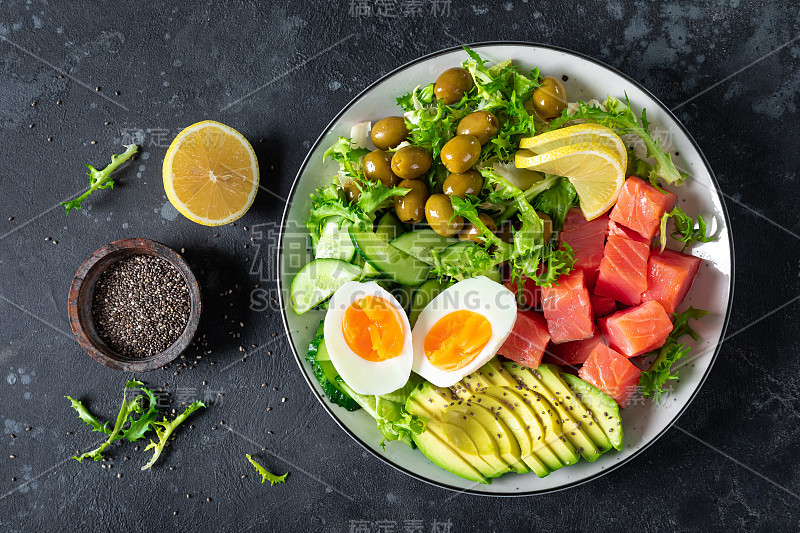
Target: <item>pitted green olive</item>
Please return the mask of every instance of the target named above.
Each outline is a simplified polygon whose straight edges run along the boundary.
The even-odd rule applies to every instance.
[[[469,222],[466,222],[462,230],[459,234],[459,239],[462,241],[470,241],[478,243],[484,242],[481,236],[481,233],[476,226]],[[479,219],[488,229],[494,233],[497,229],[494,220],[488,215],[484,213],[479,213]]]
[[[449,196],[457,196],[464,199],[467,195],[478,195],[482,189],[484,180],[479,171],[473,169],[464,173],[456,174],[450,174],[445,180],[443,184],[443,193]]]
[[[405,146],[393,154],[391,161],[391,170],[400,178],[404,180],[412,180],[418,178],[430,169],[433,161],[429,152],[420,146]]]
[[[393,187],[401,180],[394,173],[391,168],[391,160],[387,153],[381,149],[377,149],[365,156],[362,161],[365,177],[369,180],[374,182],[379,181],[386,187]]]
[[[560,116],[562,112],[567,106],[567,94],[566,89],[562,81],[553,77],[546,77],[542,80],[542,84],[534,91],[532,98],[534,108],[538,116],[544,120],[548,120]]]
[[[450,198],[443,194],[433,194],[427,201],[425,206],[426,220],[433,230],[440,235],[447,237],[455,235],[461,230],[464,220],[462,216],[454,216],[454,210]]]
[[[349,203],[353,204],[357,202],[360,197],[361,192],[354,181],[348,181],[343,187],[344,192],[345,196]]]
[[[460,67],[456,67],[444,71],[437,79],[434,86],[434,93],[437,99],[445,104],[450,105],[454,104],[460,101],[466,93],[473,88],[474,84],[472,76],[466,69]]]
[[[457,135],[451,139],[442,147],[441,154],[441,159],[446,168],[452,173],[464,173],[477,163],[481,152],[481,145],[477,138],[471,135]]]
[[[425,184],[419,180],[403,180],[397,186],[401,188],[406,188],[411,189],[405,196],[395,196],[394,201],[395,212],[400,221],[406,223],[417,223],[422,221],[425,216],[425,204],[429,197],[429,193]]]
[[[462,118],[458,125],[457,132],[460,135],[471,135],[477,138],[481,145],[487,144],[491,138],[499,132],[499,122],[496,116],[490,112],[486,111],[476,111]]]
[[[374,145],[381,150],[385,150],[394,148],[407,139],[410,131],[407,128],[403,117],[395,116],[389,116],[376,122],[371,131],[371,138]]]

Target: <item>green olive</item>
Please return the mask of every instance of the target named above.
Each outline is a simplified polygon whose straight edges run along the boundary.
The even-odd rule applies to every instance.
[[[548,120],[560,116],[562,112],[567,106],[567,94],[566,89],[562,81],[553,77],[546,77],[542,80],[542,84],[534,91],[532,98],[534,108],[538,116],[544,120]]]
[[[430,169],[433,161],[429,152],[420,146],[405,146],[393,154],[391,161],[391,170],[400,178],[404,180],[410,180],[418,178]]]
[[[460,67],[445,70],[437,79],[434,86],[434,92],[437,99],[447,105],[451,105],[460,101],[467,92],[473,88],[474,84],[471,74],[465,69]]]
[[[479,171],[473,169],[463,173],[458,173],[450,174],[445,180],[443,184],[443,193],[449,196],[457,196],[464,199],[467,195],[478,195],[482,189],[484,180]]]
[[[391,160],[387,153],[381,149],[377,149],[363,157],[362,163],[364,170],[364,174],[367,179],[374,182],[380,181],[385,187],[393,187],[401,180],[392,172],[391,165]]]
[[[427,201],[425,205],[426,220],[433,230],[441,236],[448,237],[455,235],[460,231],[464,221],[463,217],[459,216],[454,216],[454,210],[450,198],[443,194],[433,194]]]
[[[499,122],[496,116],[490,112],[484,111],[476,111],[462,118],[458,125],[457,132],[460,135],[471,135],[476,137],[482,146],[487,144],[491,137],[497,134],[499,129]]]
[[[406,188],[411,189],[405,196],[395,196],[394,201],[395,212],[400,221],[406,223],[420,223],[425,216],[425,204],[429,197],[429,193],[425,184],[419,180],[403,180],[397,186],[401,188]]]
[[[371,138],[374,145],[381,150],[385,150],[394,148],[407,139],[410,131],[407,128],[403,117],[395,116],[389,116],[376,122],[371,131]]]
[[[550,240],[553,234],[553,226],[552,219],[547,214],[540,211],[536,211],[536,212],[543,222],[543,240],[546,242]]]
[[[459,239],[462,241],[470,241],[478,243],[484,242],[480,232],[476,226],[469,222],[467,222],[459,234]],[[488,215],[484,213],[479,213],[479,219],[488,229],[494,233],[497,228],[493,219]]]
[[[457,135],[451,139],[442,147],[441,154],[441,159],[446,168],[452,173],[464,173],[477,163],[480,156],[481,149],[481,145],[477,138],[471,135]]]
[[[343,187],[344,192],[345,196],[349,203],[353,204],[357,202],[361,194],[361,192],[354,181],[348,181]]]

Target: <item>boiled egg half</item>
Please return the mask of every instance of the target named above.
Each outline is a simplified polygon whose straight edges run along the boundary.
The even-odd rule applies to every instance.
[[[345,383],[357,393],[364,395],[379,395],[393,392],[406,384],[410,375],[413,359],[412,332],[408,318],[399,302],[387,291],[374,282],[363,283],[352,281],[341,286],[331,298],[324,323],[324,338],[331,362]]]
[[[413,347],[414,353],[413,370],[436,386],[449,387],[482,366],[495,355],[512,331],[517,315],[517,305],[513,293],[503,286],[483,276],[459,282],[445,290],[430,302],[421,312],[413,329]]]

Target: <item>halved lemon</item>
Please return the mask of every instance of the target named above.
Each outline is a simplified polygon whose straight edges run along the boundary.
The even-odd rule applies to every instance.
[[[624,142],[612,129],[598,124],[586,123],[562,128],[531,137],[521,139],[520,148],[527,149],[536,154],[541,154],[564,146],[585,143],[595,143],[608,147],[616,153],[624,168],[627,164],[627,151]]]
[[[165,155],[163,166],[163,179],[167,198],[180,213],[194,222],[208,226],[218,226],[232,222],[242,217],[253,203],[259,185],[259,167],[253,148],[243,135],[229,126],[213,121],[202,121],[187,127],[176,136]]]
[[[538,155],[526,149],[520,150],[515,154],[515,165],[520,168],[526,168],[550,174],[567,177],[574,186],[578,194],[582,211],[587,220],[592,220],[600,216],[614,205],[625,180],[625,168],[616,152],[605,146],[594,143],[582,143],[560,147]]]

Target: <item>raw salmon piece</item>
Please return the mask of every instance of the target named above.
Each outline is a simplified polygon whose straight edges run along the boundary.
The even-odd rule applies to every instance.
[[[610,213],[610,219],[638,233],[649,242],[659,229],[661,217],[666,210],[670,210],[677,200],[677,195],[671,192],[665,193],[658,190],[637,177],[631,176],[626,181],[621,190],[616,204]]]
[[[583,268],[588,290],[592,289],[597,278],[597,273],[603,254],[606,232],[609,220],[607,215],[603,215],[591,221],[586,221],[580,209],[574,208],[569,210],[565,218],[563,227],[559,235],[559,243],[565,242],[573,249],[575,260],[575,268]]]
[[[547,320],[547,325],[553,343],[560,343],[590,338],[593,334],[594,324],[594,319],[591,306],[590,296],[585,284],[584,273],[583,269],[576,269],[570,274],[561,276],[555,284],[549,288],[542,288],[542,304],[544,315]]]
[[[511,333],[499,350],[498,353],[526,367],[537,368],[541,361],[546,348],[550,340],[546,319],[539,313],[531,311],[518,311],[517,318]]]
[[[603,258],[600,265],[598,280],[595,286],[594,293],[601,296],[611,297],[627,305],[635,305],[641,302],[641,294],[647,290],[647,265],[650,249],[647,244],[623,237],[617,236],[610,236],[606,244]]]
[[[609,222],[607,233],[608,236],[619,236],[627,238],[650,245],[650,242],[638,233],[626,227],[611,220]]]
[[[588,339],[557,344],[551,344],[550,348],[546,351],[545,360],[557,365],[580,365],[584,363],[597,345],[605,342],[603,337],[599,329],[595,328],[594,335]]]
[[[541,291],[541,287],[536,285],[533,279],[524,276],[522,287],[522,295],[517,300],[523,309],[530,309],[534,308],[539,304]],[[512,280],[506,280],[503,285],[514,293],[515,297],[518,296],[518,284]]]
[[[674,313],[677,307],[682,303],[690,289],[702,261],[700,258],[665,249],[663,252],[653,251],[648,262],[648,290],[642,294],[642,301],[648,301],[655,300],[661,304],[668,313]]]
[[[610,316],[598,319],[599,326],[609,346],[618,351],[627,357],[637,356],[658,348],[662,346],[673,328],[672,322],[662,305],[655,301],[649,301],[636,306],[617,312]]]
[[[595,318],[606,316],[616,311],[617,307],[616,302],[614,298],[594,294],[590,296],[593,311]]]
[[[613,397],[622,408],[626,407],[637,392],[641,371],[628,360],[613,349],[600,342],[594,349],[578,372],[579,377]]]

